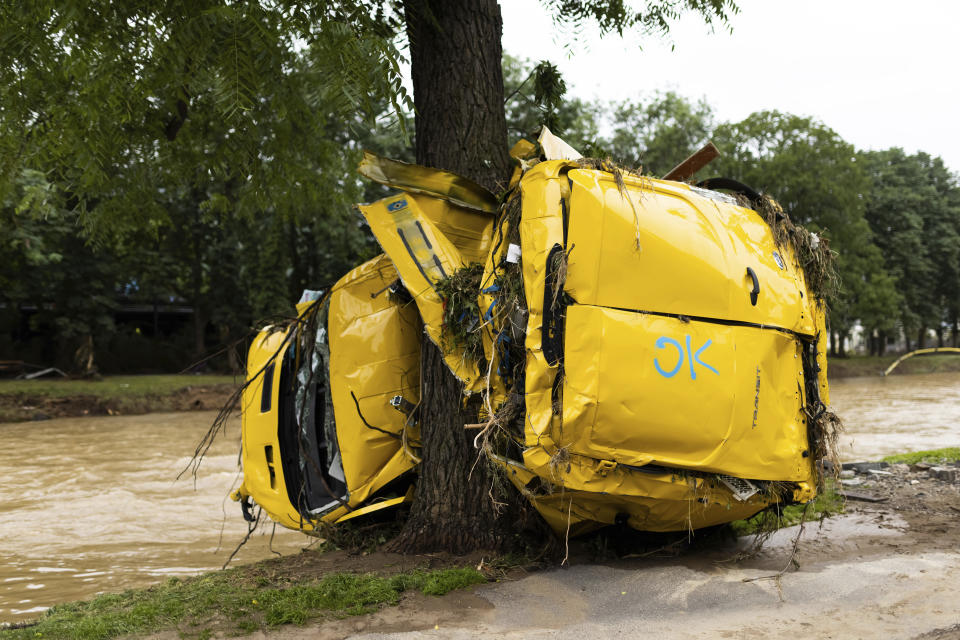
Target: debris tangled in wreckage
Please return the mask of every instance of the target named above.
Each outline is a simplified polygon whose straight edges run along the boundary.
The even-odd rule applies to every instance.
[[[318,300],[298,305],[299,319],[260,334],[250,349],[248,381],[243,391],[243,484],[233,494],[248,514],[254,502],[282,526],[313,532],[410,501],[419,458],[420,342],[426,338],[441,347],[447,367],[463,382],[464,394],[481,398],[480,423],[466,425],[482,460],[527,498],[559,535],[578,535],[615,522],[643,531],[690,531],[760,514],[761,531],[776,528],[784,505],[810,502],[825,485],[825,469],[837,469],[835,450],[840,421],[829,409],[825,351],[825,301],[839,286],[827,241],[793,224],[777,202],[724,179],[715,187],[652,178],[621,169],[608,160],[585,159],[546,131],[537,146],[527,143],[513,149],[520,166],[501,200],[457,175],[366,155],[359,172],[400,192],[360,209],[385,253],[351,271]]]

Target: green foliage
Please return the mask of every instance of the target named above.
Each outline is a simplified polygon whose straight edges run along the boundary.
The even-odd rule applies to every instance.
[[[317,158],[337,150],[324,127],[347,114],[374,125],[386,100],[396,114],[409,103],[401,83],[400,55],[391,40],[400,22],[374,9],[377,3],[229,3],[222,1],[116,3],[108,0],[81,3],[48,1],[6,4],[0,10],[4,31],[0,44],[0,102],[12,106],[0,113],[0,186],[8,185],[22,167],[42,168],[64,190],[69,210],[79,210],[90,231],[107,235],[167,218],[155,195],[167,182],[205,185],[212,179],[235,182],[230,198],[246,210],[260,210],[268,203],[284,208],[288,193],[330,192],[333,186],[316,173]]]
[[[22,325],[21,305],[41,310],[30,316],[31,330],[57,336],[56,349],[45,347],[40,360],[66,366],[78,344],[101,350],[111,339],[113,313],[118,303],[147,304],[176,301],[194,307],[196,357],[205,353],[205,330],[212,324],[223,343],[242,337],[256,320],[278,313],[289,313],[302,288],[321,288],[373,253],[373,242],[350,207],[362,198],[364,189],[354,172],[362,140],[403,138],[403,112],[411,105],[399,75],[402,57],[392,41],[402,22],[376,2],[319,4],[290,1],[238,4],[221,1],[120,3],[98,0],[84,3],[43,1],[0,6],[0,102],[11,107],[0,111],[0,201],[3,205],[0,245],[16,249],[16,258],[0,266],[0,302],[5,302],[3,325]]]
[[[732,0],[654,0],[642,3],[642,9],[635,9],[633,4],[624,0],[603,1],[575,0],[543,0],[543,3],[552,14],[555,22],[559,27],[577,31],[588,23],[596,23],[603,35],[611,32],[622,34],[629,29],[637,29],[646,34],[667,35],[671,22],[679,18],[682,13],[689,11],[700,15],[709,26],[715,23],[726,26],[731,15],[738,13],[739,9]]]
[[[510,145],[522,138],[535,141],[541,125],[547,125],[553,133],[562,137],[576,149],[592,149],[597,138],[598,108],[577,98],[565,97],[566,86],[556,67],[544,61],[536,65],[527,60],[522,60],[504,53],[503,64],[506,115]]]
[[[896,463],[913,464],[920,462],[933,463],[941,463],[954,462],[960,460],[960,447],[949,447],[940,449],[897,454],[884,457],[882,460],[892,464]]]
[[[664,175],[707,142],[715,125],[713,112],[710,106],[703,100],[694,103],[672,91],[654,93],[642,100],[629,100],[611,105],[608,117],[612,125],[612,134],[606,147],[613,160],[627,167],[643,168],[644,173],[660,176]],[[708,167],[704,172],[711,171],[713,167]]]
[[[832,483],[828,482],[825,490],[816,497],[808,506],[801,504],[790,505],[783,507],[774,506],[748,519],[735,521],[731,525],[735,533],[739,537],[796,525],[800,523],[806,510],[805,520],[808,522],[843,513],[845,506],[845,502]]]
[[[109,376],[96,380],[85,380],[54,378],[45,378],[33,380],[0,380],[0,396],[13,395],[27,395],[33,397],[49,397],[54,398],[87,395],[105,399],[142,397],[148,395],[163,395],[193,386],[232,384],[238,383],[234,376],[208,375],[143,375],[141,376]]]
[[[442,334],[444,343],[443,348],[445,352],[463,350],[465,356],[475,362],[481,362],[484,354],[482,344],[481,315],[477,300],[484,269],[484,265],[476,262],[456,271],[448,277],[436,283],[435,288],[444,304]]]
[[[892,276],[902,294],[897,316],[904,330],[910,333],[956,320],[960,293],[960,189],[939,158],[920,153],[911,156],[896,148],[884,151],[864,152],[860,156],[872,183],[866,198],[866,216]]]
[[[0,203],[0,243],[4,258],[0,265],[0,316],[6,316],[11,324],[19,320],[18,307],[28,303],[36,309],[30,318],[31,328],[48,327],[54,341],[65,354],[57,363],[63,366],[71,366],[73,353],[88,335],[109,336],[113,331],[113,312],[116,306],[115,296],[120,276],[116,256],[91,246],[78,237],[78,215],[60,208],[57,189],[38,171],[22,170]]]
[[[291,583],[277,578],[252,581],[244,578],[242,570],[227,570],[184,580],[174,579],[153,588],[100,596],[90,601],[57,605],[42,615],[35,625],[19,629],[0,630],[0,639],[100,640],[133,634],[155,633],[187,623],[199,625],[220,619],[228,620],[234,628],[233,633],[254,631],[263,627],[287,624],[301,624],[329,613],[340,615],[361,615],[384,605],[396,604],[404,591],[417,590],[427,595],[442,595],[454,590],[486,582],[486,578],[473,568],[453,568],[433,571],[415,570],[391,576],[380,576],[373,574],[336,573],[312,580],[305,579]]]

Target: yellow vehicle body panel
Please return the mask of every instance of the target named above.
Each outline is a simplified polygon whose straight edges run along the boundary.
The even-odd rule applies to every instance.
[[[561,171],[575,165],[564,161],[553,161],[538,164],[525,174],[520,182],[522,211],[520,224],[523,276],[528,314],[526,337],[527,360],[525,382],[525,394],[527,417],[525,438],[527,446],[549,443],[544,439],[553,417],[552,391],[559,366],[549,364],[543,352],[542,331],[544,320],[544,293],[548,270],[548,257],[554,246],[564,244],[563,201],[568,198],[569,190],[566,177]]]
[[[417,460],[403,443],[419,439],[418,427],[407,425],[407,416],[388,405],[391,396],[400,395],[415,405],[419,400],[419,354],[421,326],[416,309],[394,302],[385,289],[398,277],[391,261],[382,254],[349,272],[331,289],[327,307],[327,333],[330,350],[329,364],[330,386],[337,428],[337,438],[348,495],[331,509],[315,518],[332,523],[364,504],[372,494],[414,467]],[[287,527],[311,532],[315,527],[311,517],[303,516],[291,501],[286,485],[293,479],[286,477],[280,459],[281,444],[278,432],[282,359],[292,342],[289,331],[265,331],[258,335],[249,349],[248,376],[252,381],[243,392],[242,411],[244,483],[235,494],[236,499],[252,498],[273,520]],[[275,369],[269,381],[271,402],[262,405],[264,377],[255,375],[272,362]],[[297,305],[301,315],[314,311],[319,302]],[[363,420],[383,430],[368,429]]]
[[[708,199],[680,183],[624,176],[622,192],[609,172],[577,169],[568,173],[571,185],[568,247],[575,247],[570,256],[566,287],[569,294],[580,304],[772,325],[812,336],[814,329],[792,255],[781,256],[768,225],[756,212],[721,200]],[[746,268],[754,271],[761,288],[755,305],[751,303],[752,280]]]
[[[421,324],[415,308],[394,302],[385,290],[398,276],[389,258],[381,255],[348,273],[331,291],[327,327],[330,350],[330,386],[345,481],[350,490],[348,504],[352,507],[363,504],[372,493],[414,466],[414,460],[403,445],[406,416],[389,405],[390,398],[400,395],[415,405],[419,400],[419,369]],[[418,440],[419,434],[416,429],[406,432],[407,440]],[[324,518],[334,520],[342,515],[339,509]],[[394,436],[367,427],[364,421]]]
[[[730,326],[579,305],[568,308],[562,426],[555,435],[556,445],[578,454],[638,467],[649,463],[761,480],[805,481],[810,474],[801,394],[803,383],[799,343],[787,334],[751,327]]]
[[[524,465],[529,472],[574,492],[573,508],[588,504],[595,514],[619,510],[648,530],[680,530],[750,515],[778,498],[758,495],[740,503],[725,486],[713,489],[718,498],[703,502],[676,489],[687,485],[651,476],[652,470],[665,467],[700,474],[720,474],[753,480],[796,482],[798,498],[810,499],[815,481],[804,413],[801,339],[812,340],[823,320],[790,251],[777,248],[768,224],[754,211],[692,192],[686,184],[625,177],[622,192],[610,173],[572,168],[570,162],[554,161],[537,164],[521,178],[523,274],[528,310]],[[569,255],[564,289],[572,301],[566,306],[561,383],[555,384],[562,363],[550,363],[544,353],[544,290],[549,274],[548,254],[558,244]],[[756,306],[751,301],[750,265],[761,284]],[[557,497],[535,500],[545,517]]]
[[[464,384],[464,393],[484,393],[486,419],[505,403],[509,391],[522,396],[523,425],[511,433],[520,461],[494,455],[511,481],[557,531],[576,533],[619,521],[650,532],[695,529],[746,517],[786,497],[770,487],[789,484],[794,502],[816,496],[817,476],[808,435],[809,392],[828,405],[825,318],[790,247],[777,244],[767,221],[732,198],[679,183],[588,169],[570,160],[525,161],[495,221],[496,204],[479,186],[448,173],[365,156],[362,173],[401,192],[360,208],[384,254],[349,272],[332,290],[326,303],[330,391],[347,493],[342,504],[317,515],[328,522],[342,521],[403,503],[413,496],[376,493],[417,466],[414,418],[390,406],[392,396],[418,403],[420,342],[425,337],[443,348],[446,365]],[[262,394],[255,379],[244,394],[244,483],[239,496],[250,496],[282,525],[310,530],[288,497],[282,469],[264,451],[278,445],[276,416],[259,410]],[[485,264],[477,300],[486,364],[484,369],[444,341],[444,303],[436,285],[466,265]],[[517,325],[523,345],[523,387],[510,389],[504,378],[515,362],[501,370],[504,334]],[[495,308],[507,262],[522,275],[524,308],[511,313]],[[250,373],[260,370],[286,334],[259,335],[250,352]],[[768,488],[746,497],[734,490],[739,478]],[[398,279],[415,304],[401,303],[386,291]],[[280,375],[273,376],[272,407],[279,405]],[[817,377],[812,389],[805,376]]]
[[[453,219],[462,221],[465,216],[455,211],[455,207],[439,199],[433,199],[425,209],[409,194],[386,198],[360,208],[378,242],[394,264],[404,285],[413,297],[429,337],[435,344],[443,346],[443,301],[436,291],[436,284],[468,264],[461,249],[448,237],[425,211],[432,211],[432,217],[441,217],[444,210],[450,212]],[[477,363],[465,357],[462,350],[449,349],[444,352],[445,361],[457,377],[464,382],[467,391],[480,391],[482,382]],[[489,224],[486,224],[484,236],[472,242],[468,234],[458,235],[455,239],[469,251],[471,256],[477,257],[489,243]]]
[[[374,181],[415,196],[424,195],[445,201],[459,208],[492,215],[497,212],[498,204],[496,198],[487,190],[469,179],[454,173],[438,169],[420,166],[386,158],[365,151],[357,170],[360,174]]]
[[[532,494],[527,487],[538,476],[516,461],[502,460],[502,464],[509,479],[531,502],[553,529],[559,533],[581,534],[605,525],[615,524],[620,516],[627,515],[626,524],[638,530],[667,532],[698,529],[752,516],[770,503],[758,495],[743,501],[733,499],[729,490],[715,482],[705,482],[702,478],[686,477],[674,473],[640,474],[623,469],[607,471],[601,484],[609,492],[601,491],[599,486],[584,490],[566,488],[549,494]],[[560,469],[557,478],[576,483],[574,476]]]
[[[280,450],[277,432],[277,417],[280,381],[280,359],[277,355],[289,345],[289,334],[285,331],[266,329],[257,335],[249,348],[247,364],[248,378],[252,381],[244,389],[241,402],[242,436],[241,458],[244,476],[243,483],[231,496],[236,500],[243,500],[250,497],[277,523],[290,528],[313,531],[310,522],[305,522],[289,499],[286,487],[287,482],[280,459]]]

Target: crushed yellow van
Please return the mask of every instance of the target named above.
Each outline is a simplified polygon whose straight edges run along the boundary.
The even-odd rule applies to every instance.
[[[359,172],[397,190],[396,194],[359,208],[385,253],[355,269],[317,299],[301,302],[299,320],[287,327],[266,329],[251,346],[243,405],[243,485],[234,494],[248,514],[253,501],[278,523],[305,531],[410,500],[419,457],[418,419],[420,340],[428,339],[442,347],[448,368],[462,381],[465,394],[481,394],[485,409],[477,438],[507,477],[556,530],[575,534],[614,522],[649,531],[686,531],[751,516],[769,505],[809,501],[817,494],[828,410],[823,302],[803,267],[829,250],[814,236],[794,226],[774,202],[730,181],[721,183],[733,194],[680,182],[628,174],[604,162],[584,160],[548,133],[537,146],[525,142],[513,149],[519,166],[502,200],[457,175],[366,155]],[[451,285],[469,304],[462,310],[451,303]]]

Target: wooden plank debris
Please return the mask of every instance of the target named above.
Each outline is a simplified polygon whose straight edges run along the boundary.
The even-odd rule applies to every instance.
[[[889,498],[871,494],[849,491],[839,491],[838,494],[849,500],[861,501],[866,502],[874,503],[886,501]]]
[[[710,162],[719,156],[720,152],[712,142],[708,142],[707,144],[679,164],[663,177],[664,180],[685,181],[691,177]]]

